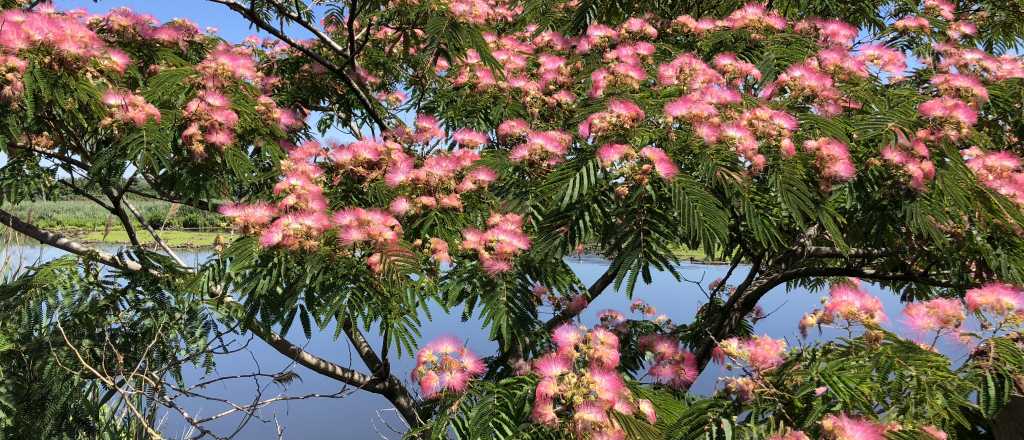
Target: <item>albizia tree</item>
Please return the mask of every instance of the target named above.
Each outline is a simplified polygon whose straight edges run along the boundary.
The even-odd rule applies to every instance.
[[[1024,341],[1016,331],[1024,320],[1024,180],[1020,136],[1024,135],[1024,61],[1015,55],[1024,32],[1019,4],[987,1],[693,2],[415,0],[311,2],[211,0],[211,7],[228,7],[264,35],[232,45],[184,20],[165,23],[121,8],[101,16],[8,0],[0,18],[0,148],[9,158],[0,171],[0,203],[34,200],[57,184],[91,200],[119,220],[134,245],[115,255],[88,247],[0,210],[0,223],[70,255],[33,268],[2,287],[0,426],[13,438],[110,435],[111,430],[155,437],[154,412],[167,407],[211,439],[230,434],[209,431],[173,398],[189,392],[180,375],[184,364],[212,365],[226,334],[255,335],[295,362],[361,391],[382,395],[397,409],[416,438],[771,438],[775,439],[992,438],[996,417],[1012,396],[1024,393]],[[656,318],[648,305],[601,313],[599,322],[579,323],[577,317],[598,295],[630,294],[657,270],[675,275],[681,246],[730,262],[726,276],[706,286],[680,282],[679,300],[703,303],[692,323]],[[243,235],[197,267],[186,266],[133,207],[127,196],[160,199],[218,212]],[[798,323],[804,333],[822,325],[847,328],[850,338],[797,347],[751,332],[761,298],[774,288],[827,288],[828,300]],[[419,316],[436,304],[480,317],[499,352],[472,354],[457,338],[418,343]],[[284,337],[297,317],[305,333],[334,326],[365,364],[349,369]],[[687,390],[713,359],[739,371],[712,396],[688,395]],[[564,260],[582,251],[607,258],[606,272],[585,286]],[[901,317],[888,317],[864,284],[880,285],[909,302]],[[943,337],[971,347],[969,358],[950,360],[933,349]],[[393,371],[389,357],[415,354],[415,371]],[[356,140],[345,143],[318,141],[328,130],[342,130]],[[143,248],[142,234],[154,235],[160,249]],[[372,347],[364,332],[378,332],[384,345]]]

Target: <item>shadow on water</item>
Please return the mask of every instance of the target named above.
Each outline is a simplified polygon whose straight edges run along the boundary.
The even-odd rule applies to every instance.
[[[277,421],[284,430],[284,438],[313,440],[328,439],[400,438],[404,425],[385,400],[371,394],[357,391],[339,399],[316,399],[284,401],[262,409],[256,413],[266,422],[251,420],[236,438],[254,439],[277,438]],[[290,370],[299,376],[287,385],[263,382],[261,387],[250,380],[235,380],[216,383],[201,391],[205,394],[238,403],[249,402],[259,393],[265,399],[281,395],[332,394],[342,389],[339,383],[322,377],[303,367],[295,365],[258,339],[237,341],[248,344],[246,350],[220,357],[214,374],[204,377],[199,370],[190,370],[188,380],[262,372],[272,374]],[[765,296],[760,306],[768,316],[756,324],[754,332],[786,339],[791,347],[808,343],[799,336],[797,323],[804,313],[820,305],[820,300],[826,293],[795,289],[787,293],[783,286]],[[638,285],[633,298],[645,301],[677,323],[689,322],[706,298],[693,283],[676,281],[670,273],[656,272],[650,285]],[[466,342],[471,349],[482,355],[493,353],[497,346],[488,340],[479,320],[461,321],[462,310],[457,308],[446,313],[434,305],[429,322],[423,315],[422,342],[444,335],[455,335]],[[314,333],[308,341],[297,322],[288,334],[289,339],[315,354],[341,365],[363,370],[363,366],[344,339],[335,341],[333,325]],[[617,309],[633,318],[640,317],[628,313],[631,300],[623,293],[607,292],[596,300],[582,315],[583,324],[593,325],[600,310]],[[678,268],[682,276],[705,286],[725,274],[727,267],[722,265],[684,264]],[[599,257],[586,256],[567,260],[583,281],[589,285],[603,273],[608,263]],[[0,250],[0,262],[8,254],[32,263],[59,257],[61,252],[37,246],[15,246]],[[897,296],[869,285],[869,290],[881,297],[889,320],[884,326],[895,330],[899,325],[901,305]],[[200,399],[181,401],[195,419],[213,416],[228,408],[223,404]],[[696,394],[709,394],[715,391],[719,376],[734,374],[712,365],[701,376],[691,389]],[[170,438],[187,438],[194,435],[178,414],[165,414],[161,431]],[[407,352],[402,356],[392,353],[392,371],[397,376],[406,380],[415,362]],[[232,432],[240,421],[240,417],[229,416],[207,425],[216,432]],[[198,264],[208,258],[210,252],[191,250],[180,255],[189,263]],[[821,334],[813,333],[808,341],[846,336],[846,331],[826,328]],[[963,347],[940,344],[940,350],[956,359],[967,353]],[[367,336],[373,346],[381,347],[381,337],[371,330]],[[748,267],[738,267],[733,276],[734,281],[745,277]]]

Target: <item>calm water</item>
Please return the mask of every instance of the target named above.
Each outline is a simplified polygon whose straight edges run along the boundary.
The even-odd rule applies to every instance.
[[[284,429],[285,439],[360,439],[399,438],[404,426],[384,399],[368,393],[356,392],[341,399],[318,399],[284,402],[262,409],[258,415],[269,422],[251,420],[236,439],[277,439],[276,419]],[[330,394],[340,390],[340,384],[294,364],[257,339],[249,343],[249,350],[219,358],[215,377],[259,372],[276,373],[289,368],[302,378],[285,387],[274,384],[262,384],[263,399],[281,395]],[[810,292],[800,289],[787,292],[781,287],[767,294],[761,304],[768,317],[756,325],[756,333],[786,338],[791,346],[802,344],[796,326],[803,313],[819,305],[824,292]],[[706,297],[692,284],[676,281],[669,273],[655,273],[652,284],[637,286],[634,298],[643,299],[676,322],[689,322]],[[435,306],[431,320],[421,328],[424,342],[443,335],[456,335],[465,340],[470,348],[482,356],[493,352],[496,345],[489,341],[478,320],[460,321],[461,310],[454,310],[447,315]],[[287,337],[312,353],[342,365],[362,369],[361,361],[350,353],[347,341],[332,339],[333,327],[317,334],[306,342],[298,323]],[[206,389],[204,393],[240,403],[250,401],[258,388],[253,381],[237,380],[219,383]],[[627,313],[631,300],[622,293],[608,291],[594,302],[582,315],[584,324],[594,325],[598,311],[614,309]],[[62,254],[51,249],[29,246],[20,246],[0,251],[0,265],[6,258],[28,262],[46,261]],[[728,267],[717,265],[683,264],[678,271],[686,278],[706,284],[723,275]],[[570,260],[570,264],[585,283],[589,284],[598,278],[607,265],[602,259],[584,258]],[[188,438],[194,434],[177,414],[168,414],[163,420],[162,430],[169,438]],[[898,328],[901,306],[896,296],[872,287],[873,292],[881,297],[889,317],[888,328]],[[188,412],[197,419],[214,415],[226,409],[223,404],[196,400],[187,402]],[[726,372],[712,367],[703,373],[692,389],[694,393],[707,394],[715,391],[717,379]],[[406,379],[415,362],[407,355],[401,358],[392,357],[393,373]],[[235,431],[241,417],[226,417],[207,426],[222,434]],[[207,252],[186,252],[180,254],[188,263],[199,263],[207,257]],[[821,337],[828,338],[845,335],[845,330],[825,330]],[[747,268],[739,267],[731,278],[735,284],[746,274]],[[380,347],[380,337],[371,331],[366,335],[374,346]],[[954,357],[962,355],[963,348],[942,347]]]

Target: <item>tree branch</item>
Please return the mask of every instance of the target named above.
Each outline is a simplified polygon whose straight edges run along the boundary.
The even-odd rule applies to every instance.
[[[587,291],[586,294],[588,304],[601,295],[614,280],[619,271],[610,266],[590,287]],[[582,312],[582,310],[572,310],[566,308],[545,323],[544,328],[549,331],[568,321],[572,320]]]
[[[272,331],[267,330],[257,323],[244,326],[265,341],[273,348],[281,354],[310,369],[320,374],[353,386],[371,392],[380,393],[384,391],[381,386],[372,384],[373,378],[362,373],[341,366],[311,354]]]
[[[423,423],[415,409],[415,401],[398,379],[391,375],[382,381],[375,378],[341,366],[311,354],[254,321],[243,322],[244,328],[252,332],[281,354],[315,372],[370,392],[380,394],[388,399],[399,411],[411,426],[418,426]],[[153,269],[146,269],[139,263],[106,253],[27,223],[0,208],[0,223],[43,244],[51,246],[99,263],[125,271],[141,273],[145,272],[158,277],[166,275]],[[367,365],[379,367],[379,360],[370,348],[369,352],[360,353]],[[360,333],[356,332],[350,338],[357,347],[369,345]],[[240,306],[232,297],[222,296],[224,303]]]
[[[59,234],[44,230],[23,221],[6,211],[0,208],[0,224],[8,227],[43,244],[48,245],[99,263],[122,270],[132,272],[148,272],[154,275],[161,276],[162,274],[154,271],[145,269],[140,263],[100,251],[67,238]]]
[[[395,407],[410,426],[414,428],[423,425],[423,420],[420,416],[416,406],[415,400],[402,382],[390,373],[390,369],[386,362],[382,362],[380,358],[358,328],[354,320],[347,318],[341,323],[344,332],[360,357],[374,375],[373,384],[382,387],[380,394],[384,395]]]
[[[122,201],[126,207],[147,231],[158,245],[181,267],[187,267],[187,265],[166,243],[152,226],[148,224],[148,223],[142,214],[126,199]]]
[[[260,28],[271,34],[339,76],[348,88],[353,91],[367,113],[383,131],[389,128],[386,122],[378,112],[373,100],[358,85],[357,81],[347,72],[318,54],[288,37],[284,32],[269,24],[251,9],[245,7],[233,0],[208,0],[224,5],[238,13]],[[335,46],[341,48],[328,37],[327,40]],[[296,22],[301,25],[304,23],[300,20]],[[278,5],[271,2],[277,9]]]
[[[716,341],[733,336],[745,317],[751,313],[763,296],[776,287],[785,283],[805,278],[824,277],[854,277],[878,281],[900,281],[947,288],[965,288],[970,286],[958,285],[948,281],[935,279],[926,274],[906,272],[883,272],[871,268],[855,267],[806,267],[783,271],[769,271],[763,276],[753,279],[748,276],[749,284],[746,280],[729,299],[718,319],[708,328],[708,338],[695,351],[699,371],[703,371],[709,360]]]

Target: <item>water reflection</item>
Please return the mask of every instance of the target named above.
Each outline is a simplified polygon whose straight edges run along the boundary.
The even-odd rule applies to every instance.
[[[356,392],[342,399],[319,399],[284,402],[260,410],[256,413],[271,424],[253,420],[245,426],[237,438],[254,439],[277,438],[275,419],[284,429],[284,438],[313,440],[331,439],[399,438],[404,426],[399,417],[388,409],[387,401],[369,393]],[[220,357],[214,376],[246,374],[255,372],[274,373],[291,369],[301,377],[286,386],[271,384],[258,388],[253,381],[240,380],[217,383],[202,391],[208,395],[240,403],[249,401],[260,391],[265,399],[278,395],[330,394],[341,390],[340,384],[293,364],[261,341],[254,339],[248,342],[248,350]],[[791,346],[803,343],[798,333],[797,324],[802,314],[817,306],[825,292],[809,292],[801,288],[788,292],[782,286],[767,294],[760,305],[769,316],[754,327],[757,333],[786,338]],[[676,322],[689,322],[706,298],[694,284],[676,281],[669,273],[655,273],[651,285],[637,285],[635,298],[643,299]],[[488,340],[478,320],[461,321],[462,309],[456,309],[446,313],[436,306],[431,310],[432,322],[423,317],[422,340],[427,341],[447,333],[464,339],[472,350],[483,355],[494,352],[496,345]],[[293,342],[303,345],[308,351],[338,364],[362,370],[361,362],[353,355],[346,341],[333,339],[335,328],[329,327],[317,332],[307,342],[297,322],[288,336]],[[582,315],[584,324],[595,324],[597,313],[607,308],[627,312],[631,301],[625,294],[609,291],[597,299]],[[0,250],[0,260],[19,258],[26,262],[44,261],[60,256],[62,252],[39,246],[17,246]],[[677,270],[687,279],[706,285],[725,274],[727,267],[719,265],[683,264]],[[607,263],[599,257],[573,258],[568,262],[585,283],[592,283],[604,272]],[[898,327],[901,306],[897,297],[869,285],[869,290],[881,297],[889,318],[885,326],[894,329]],[[184,405],[193,417],[200,419],[225,411],[225,405],[193,398]],[[717,379],[728,372],[713,366],[703,373],[692,389],[694,393],[707,394],[715,390]],[[163,419],[162,431],[171,438],[187,437],[188,427],[177,414],[167,414]],[[392,354],[393,373],[405,379],[415,362],[407,355],[402,357]],[[232,432],[240,421],[240,417],[226,417],[209,425],[216,432]],[[209,257],[209,252],[183,250],[180,255],[189,263],[198,264]],[[812,334],[810,339],[844,337],[845,331],[827,328],[822,335]],[[964,348],[944,343],[939,348],[955,358],[964,355]],[[366,333],[372,346],[381,346],[381,337],[372,331]],[[744,277],[749,268],[739,267],[732,276],[735,283]],[[189,381],[203,376],[197,371],[191,371]]]

